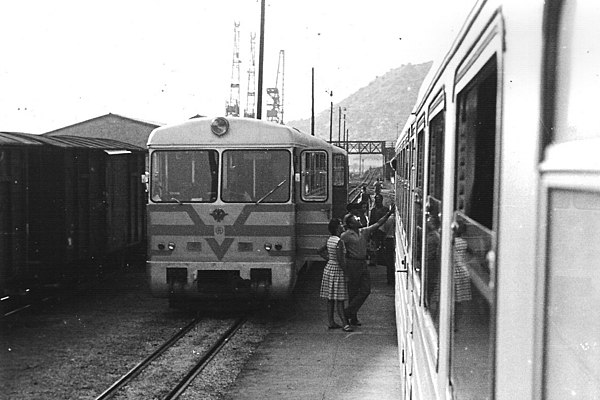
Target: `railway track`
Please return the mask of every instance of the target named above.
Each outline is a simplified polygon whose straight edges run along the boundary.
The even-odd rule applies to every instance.
[[[178,378],[175,384],[170,385],[171,388],[166,396],[160,397],[165,400],[170,400],[179,398],[186,390],[193,381],[237,332],[239,328],[243,326],[246,321],[246,317],[240,317],[220,328],[219,327],[220,334],[193,363],[187,370],[183,376]],[[175,346],[196,327],[200,324],[203,318],[196,318],[169,339],[143,360],[126,373],[95,399],[100,400],[112,398],[118,398],[120,393],[142,373],[152,368],[154,362]],[[158,398],[154,394],[151,398]],[[162,393],[165,388],[161,388]],[[146,392],[146,396],[151,395]]]

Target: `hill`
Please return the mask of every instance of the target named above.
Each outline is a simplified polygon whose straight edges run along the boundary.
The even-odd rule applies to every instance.
[[[346,108],[346,128],[349,132],[349,140],[381,140],[389,142],[396,140],[399,130],[403,128],[408,118],[416,100],[420,86],[433,63],[431,62],[416,65],[408,64],[392,70],[381,76],[334,106],[333,127],[333,141],[338,139],[338,107]],[[326,110],[315,115],[315,135],[329,141],[330,111]],[[295,127],[305,132],[310,132],[311,120],[307,119],[286,122],[287,125]]]

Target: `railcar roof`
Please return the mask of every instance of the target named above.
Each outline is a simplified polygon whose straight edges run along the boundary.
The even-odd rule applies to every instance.
[[[226,117],[230,125],[229,131],[220,137],[212,133],[210,125],[214,118],[197,118],[177,124],[160,127],[154,130],[149,137],[147,146],[190,146],[194,145],[228,147],[235,145],[262,146],[260,145],[273,146],[280,145],[284,146],[295,145],[303,146],[326,147],[331,146],[325,141],[285,125],[254,119],[235,117]]]

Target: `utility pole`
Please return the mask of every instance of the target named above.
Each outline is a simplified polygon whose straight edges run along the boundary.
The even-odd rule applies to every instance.
[[[341,121],[342,115],[341,110],[341,106],[338,106],[338,142],[341,142]]]
[[[315,123],[314,118],[314,67],[312,67],[311,72],[312,70],[311,97],[311,135],[315,137],[314,126]]]
[[[248,80],[247,91],[246,108],[244,112],[244,117],[253,118],[255,117],[255,100],[256,102],[255,93],[255,39],[256,35],[254,32],[250,34],[250,43],[251,61],[251,65],[248,71]]]
[[[240,65],[241,61],[239,57],[239,40],[240,34],[239,30],[240,22],[234,22],[234,43],[232,67],[230,94],[230,98],[226,108],[226,116],[239,116],[240,92]]]
[[[332,91],[329,92],[330,96],[330,132],[329,141],[331,144],[332,140],[332,127],[333,109],[333,103],[332,99],[333,93]]]
[[[264,39],[265,17],[265,0],[261,0],[261,18],[260,31],[259,54],[259,62],[258,85],[257,108],[257,119],[260,120],[262,116],[262,102],[263,80],[263,72],[264,50]]]

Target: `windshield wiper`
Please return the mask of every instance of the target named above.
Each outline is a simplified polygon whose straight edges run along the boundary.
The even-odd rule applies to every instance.
[[[283,185],[287,180],[287,178],[285,179],[274,187],[274,188],[264,195],[264,196],[257,200],[255,204],[257,204],[257,205],[274,193],[277,189]]]

